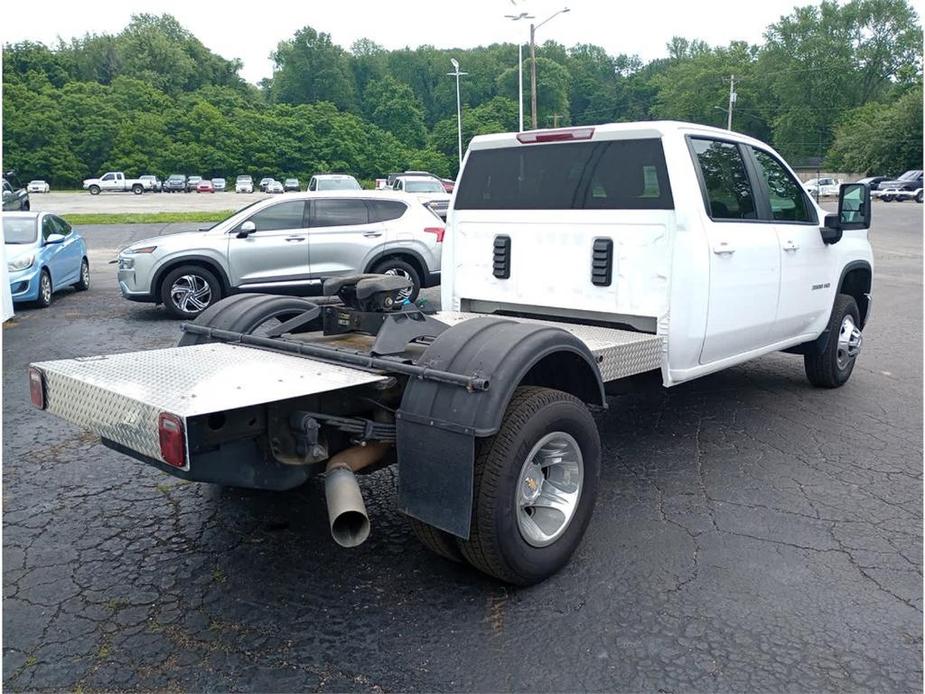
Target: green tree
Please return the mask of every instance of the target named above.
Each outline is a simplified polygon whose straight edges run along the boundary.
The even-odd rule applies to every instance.
[[[327,101],[344,110],[356,108],[356,90],[354,76],[350,68],[348,54],[341,48],[333,44],[329,34],[318,32],[311,27],[307,26],[297,31],[291,40],[281,42],[271,56],[275,65],[270,93],[274,102],[295,104]]]
[[[922,135],[923,123],[923,94],[921,86],[908,91],[893,103],[868,103],[847,113],[835,130],[835,138],[827,157],[827,165],[841,171],[897,175],[905,170],[922,168],[923,158]]]
[[[409,86],[400,83],[390,76],[386,76],[369,84],[364,95],[364,105],[370,121],[390,132],[403,143],[409,147],[416,148],[423,146],[426,135],[423,117],[423,111]]]

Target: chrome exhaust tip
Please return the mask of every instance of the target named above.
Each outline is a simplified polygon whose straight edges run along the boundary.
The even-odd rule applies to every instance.
[[[337,544],[346,548],[357,547],[368,538],[371,528],[363,497],[355,475],[348,466],[337,466],[327,470],[325,477],[325,493],[332,537]]]

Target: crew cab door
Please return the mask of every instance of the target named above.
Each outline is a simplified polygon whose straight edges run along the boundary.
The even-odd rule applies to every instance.
[[[370,221],[369,209],[362,198],[316,198],[311,201],[309,244],[311,260],[311,275],[316,278],[364,272],[367,258],[372,257],[385,242],[385,226],[380,222]]]
[[[747,146],[768,204],[763,214],[774,227],[780,248],[781,278],[777,314],[771,333],[771,341],[776,342],[815,332],[814,325],[827,319],[832,307],[837,279],[832,277],[831,250],[822,240],[818,215],[808,196],[796,178],[774,154],[763,149]]]
[[[228,261],[232,286],[246,289],[250,285],[258,286],[266,284],[307,282],[309,278],[309,252],[306,201],[302,200],[280,201],[256,212],[238,225],[228,233]],[[244,238],[237,237],[246,222],[252,222],[256,228]]]
[[[710,262],[708,316],[700,363],[706,364],[761,348],[773,342],[771,335],[777,312],[781,264],[779,242],[775,226],[760,219],[753,168],[743,145],[716,139],[693,137],[688,140],[697,168],[707,213],[706,232]]]
[[[104,191],[110,191],[121,190],[122,186],[122,183],[119,179],[119,174],[112,172],[107,172],[100,180],[100,188]]]

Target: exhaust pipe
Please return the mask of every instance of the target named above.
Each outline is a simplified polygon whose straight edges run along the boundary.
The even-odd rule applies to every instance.
[[[364,501],[354,472],[379,461],[388,449],[390,444],[382,443],[373,443],[362,446],[355,446],[335,454],[327,464],[325,478],[325,493],[332,537],[337,544],[346,548],[356,547],[364,542],[370,534],[370,524]]]

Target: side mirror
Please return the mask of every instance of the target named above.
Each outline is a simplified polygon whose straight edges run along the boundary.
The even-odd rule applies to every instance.
[[[256,231],[256,226],[254,222],[248,220],[242,223],[236,235],[238,239],[239,238],[246,238],[252,233]]]
[[[820,232],[825,244],[834,244],[841,240],[843,232],[847,230],[869,229],[871,221],[871,204],[870,189],[866,184],[858,183],[840,185],[838,208],[838,214],[829,214],[825,216],[824,225]]]
[[[54,233],[49,235],[45,240],[45,245],[58,244],[64,242],[66,237],[61,234]]]
[[[839,223],[841,230],[869,229],[871,221],[871,202],[870,189],[866,184],[858,183],[840,185],[838,212]]]

